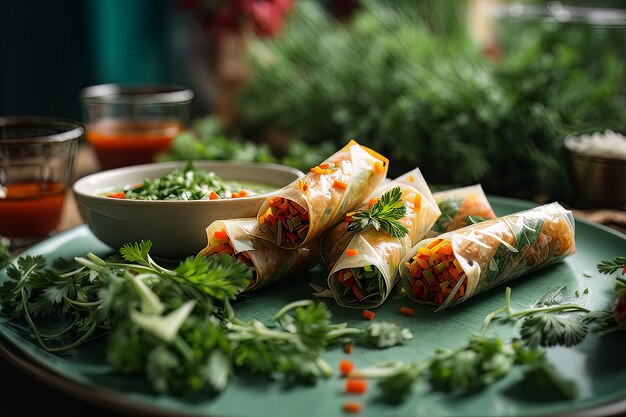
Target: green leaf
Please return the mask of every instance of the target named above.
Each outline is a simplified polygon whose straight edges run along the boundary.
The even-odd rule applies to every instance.
[[[352,214],[352,220],[348,226],[348,230],[357,232],[371,226],[377,231],[383,230],[390,234],[393,238],[400,238],[407,234],[409,230],[396,220],[402,219],[406,214],[406,208],[402,200],[402,191],[400,187],[395,187],[384,193],[372,207],[368,210],[363,210],[356,213]]]
[[[609,275],[612,274],[618,270],[622,269],[622,270],[626,268],[626,256],[619,256],[611,260],[603,260],[597,265],[597,269],[600,273]]]
[[[548,347],[558,345],[568,347],[581,343],[587,335],[588,327],[584,321],[577,315],[563,316],[553,313],[538,313],[525,319],[520,330],[520,336],[525,341],[528,346],[533,347],[539,346]]]
[[[150,260],[149,253],[153,244],[151,241],[142,240],[140,243],[127,244],[120,248],[120,253],[126,261],[131,262],[142,262],[148,265]]]

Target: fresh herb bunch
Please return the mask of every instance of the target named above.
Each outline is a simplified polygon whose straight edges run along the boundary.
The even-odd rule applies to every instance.
[[[252,273],[244,264],[227,255],[187,258],[172,270],[161,266],[150,257],[151,242],[143,241],[139,244],[125,245],[120,251],[122,258],[103,259],[93,254],[71,260],[56,259],[50,268],[42,256],[24,256],[6,270],[8,279],[0,288],[0,305],[15,319],[23,317],[42,347],[51,352],[67,351],[98,337],[107,336],[106,355],[108,361],[119,371],[144,374],[158,392],[189,393],[203,390],[222,391],[238,368],[266,374],[279,373],[290,379],[308,382],[332,375],[332,369],[321,357],[327,347],[347,340],[371,347],[384,348],[404,343],[413,336],[391,323],[374,323],[365,329],[349,328],[345,323],[333,324],[326,305],[307,300],[291,303],[279,311],[268,326],[255,319],[246,323],[235,316],[230,302],[248,285]],[[44,332],[45,319],[51,316],[62,319],[66,326],[52,334]]]
[[[357,137],[363,144],[376,148],[394,160],[395,175],[417,166],[429,174],[429,182],[439,184],[470,184],[480,182],[489,193],[530,197],[544,191],[558,197],[567,194],[571,180],[563,166],[564,150],[561,139],[569,134],[614,126],[617,130],[626,128],[623,65],[619,57],[603,49],[594,48],[596,72],[587,71],[588,55],[579,53],[576,45],[563,38],[545,45],[541,38],[549,28],[537,28],[532,37],[514,35],[521,41],[501,61],[493,62],[474,46],[467,36],[434,33],[416,10],[422,2],[403,2],[400,7],[387,2],[364,1],[349,22],[338,21],[313,2],[297,2],[282,38],[250,42],[254,76],[243,92],[241,102],[242,120],[250,130],[263,130],[269,127],[283,129],[312,144],[321,140],[334,140],[338,147],[346,138]]]
[[[367,228],[372,227],[377,231],[383,230],[395,238],[400,238],[406,235],[408,232],[407,228],[397,221],[406,215],[406,208],[401,198],[402,192],[400,187],[395,187],[386,192],[367,210],[363,210],[350,214],[351,220],[348,226],[348,230],[356,232]]]
[[[209,172],[202,169],[195,168],[190,160],[183,168],[176,169],[169,173],[161,177],[154,179],[145,179],[141,186],[126,186],[124,190],[124,198],[138,200],[196,200],[209,199],[211,192],[214,192],[222,198],[229,197],[234,192],[239,192],[242,187],[234,183],[226,183],[218,176],[213,172]]]

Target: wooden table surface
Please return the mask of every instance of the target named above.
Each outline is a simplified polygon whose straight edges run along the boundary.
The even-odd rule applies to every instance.
[[[68,393],[66,388],[55,386],[54,380],[46,382],[45,378],[30,375],[14,363],[0,356],[0,416],[37,416],[46,414],[52,411],[59,411],[65,416],[122,416],[128,414],[120,414],[119,410],[113,411],[91,403],[88,398],[82,399]],[[626,232],[626,212],[619,210],[574,210],[575,215],[608,225],[621,232]],[[75,161],[74,174],[75,179],[100,170],[97,161],[92,149],[85,145],[80,148]],[[60,230],[66,230],[79,225],[83,223],[71,191],[69,189],[60,226]]]

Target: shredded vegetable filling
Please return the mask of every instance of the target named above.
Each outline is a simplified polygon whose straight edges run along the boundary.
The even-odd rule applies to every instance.
[[[458,285],[457,289],[453,296],[453,300],[456,301],[465,295],[466,285],[465,273],[453,254],[451,241],[446,239],[435,239],[425,246],[419,248],[417,253],[407,265],[411,278],[411,288],[416,298],[420,298],[425,302],[430,302],[440,305],[450,296]]]
[[[343,295],[348,303],[353,302],[362,301],[368,299],[369,297],[379,295],[383,293],[383,289],[381,288],[382,278],[377,268],[370,265],[359,268],[353,268],[343,269],[338,272],[337,280],[345,287]]]
[[[277,246],[290,247],[295,247],[306,239],[307,234],[309,230],[309,216],[306,210],[298,204],[288,199],[281,197],[273,197],[269,199],[269,207],[266,213],[260,218],[261,224],[267,224],[275,233]]]
[[[256,270],[252,261],[247,251],[240,252],[235,254],[235,250],[232,244],[225,231],[219,231],[214,234],[214,239],[216,239],[218,244],[213,250],[211,254],[216,255],[223,254],[227,254],[242,262],[247,266],[252,269],[253,279],[250,281],[252,282],[256,281]]]

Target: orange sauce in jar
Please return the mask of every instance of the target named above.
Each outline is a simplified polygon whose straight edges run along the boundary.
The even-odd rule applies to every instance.
[[[151,163],[157,153],[168,149],[172,140],[184,129],[179,120],[159,118],[160,119],[103,119],[87,126],[86,138],[95,150],[102,169],[109,169],[132,165]]]
[[[47,236],[59,226],[64,199],[64,185],[60,183],[25,182],[5,185],[3,194],[0,189],[0,197],[4,194],[4,198],[0,198],[0,235],[10,238],[39,238]]]

